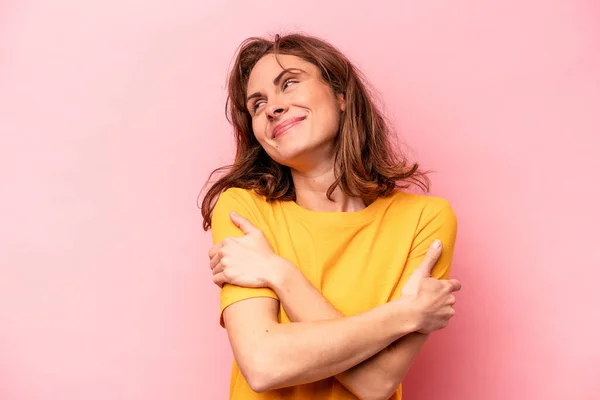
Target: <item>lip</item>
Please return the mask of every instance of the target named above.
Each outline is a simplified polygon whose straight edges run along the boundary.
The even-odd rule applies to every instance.
[[[303,121],[306,117],[307,116],[303,116],[301,117],[296,117],[290,118],[278,124],[273,128],[271,137],[274,139],[281,135],[286,131],[292,127]]]

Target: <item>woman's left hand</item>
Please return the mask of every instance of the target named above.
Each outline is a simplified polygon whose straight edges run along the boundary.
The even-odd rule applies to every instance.
[[[263,233],[246,219],[232,212],[230,218],[235,225],[243,231],[245,235],[241,237],[230,237],[215,245],[210,249],[209,254],[214,283],[221,287],[226,283],[244,287],[269,287],[282,271],[285,260],[274,253]]]

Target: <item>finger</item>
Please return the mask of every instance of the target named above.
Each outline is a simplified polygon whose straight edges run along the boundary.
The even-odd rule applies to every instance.
[[[433,268],[439,259],[441,255],[442,251],[442,245],[441,241],[436,239],[430,246],[428,250],[422,263],[419,265],[418,270],[423,276],[430,276]]]
[[[216,255],[219,250],[220,249],[224,246],[224,242],[222,241],[214,245],[209,249],[209,253],[208,254],[211,259]]]
[[[448,307],[447,312],[447,316],[448,314],[449,318],[452,318],[454,316],[455,316],[456,311],[455,310],[453,307]]]
[[[220,273],[223,272],[223,271],[225,267],[223,263],[220,262],[216,264],[214,268],[212,268],[212,274],[215,275]]]
[[[456,304],[456,297],[454,295],[450,295],[448,298],[447,303],[445,304],[452,306],[455,304]],[[213,272],[214,274],[214,269]]]
[[[210,268],[214,270],[214,269],[221,261],[223,257],[223,256],[222,252],[217,252],[214,257],[210,259]]]
[[[227,283],[223,272],[213,275],[213,283],[222,288],[225,283]]]
[[[448,282],[449,286],[451,292],[456,292],[462,289],[462,285],[459,280],[454,279],[450,279],[446,282]]]
[[[234,225],[238,227],[245,234],[249,234],[257,231],[258,229],[251,223],[245,218],[232,211],[230,214],[230,218]]]

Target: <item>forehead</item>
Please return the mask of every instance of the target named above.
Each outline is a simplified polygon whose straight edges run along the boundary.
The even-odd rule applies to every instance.
[[[272,85],[275,78],[278,75],[285,69],[299,68],[310,74],[314,74],[316,71],[316,67],[312,64],[296,56],[290,55],[280,55],[276,58],[274,54],[267,54],[258,61],[250,72],[247,88],[248,93],[253,92]]]

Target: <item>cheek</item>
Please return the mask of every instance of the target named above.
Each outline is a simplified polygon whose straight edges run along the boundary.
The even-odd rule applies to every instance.
[[[327,135],[332,134],[336,134],[341,120],[341,113],[335,98],[328,93],[319,93],[318,95],[313,97],[313,102],[311,103],[318,105],[314,110],[318,116],[319,124],[325,130]]]
[[[259,142],[263,143],[265,139],[265,126],[264,122],[262,122],[260,117],[256,118],[254,118],[252,122],[252,128],[254,135]]]
[[[328,137],[337,135],[341,121],[341,115],[335,107],[322,107],[319,120],[321,126],[323,130],[323,134]]]

